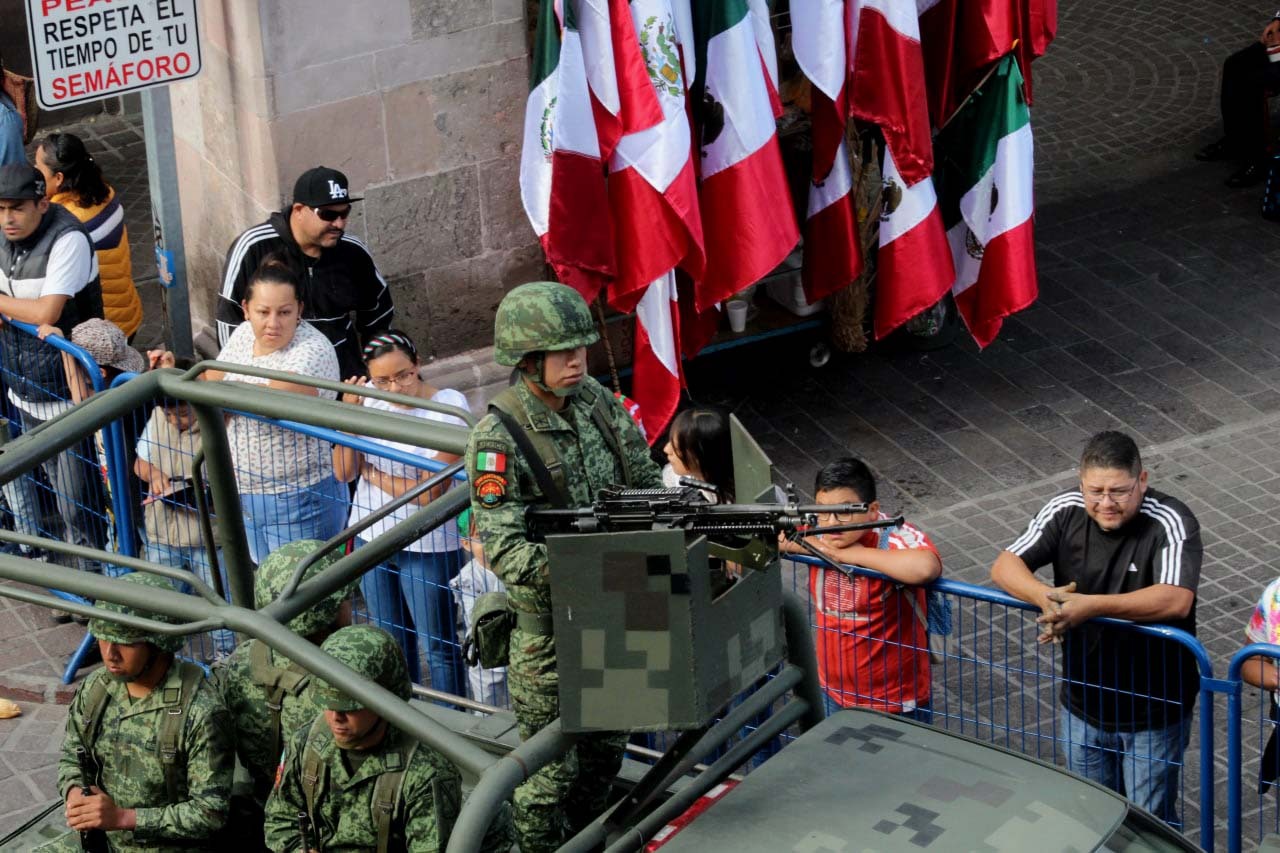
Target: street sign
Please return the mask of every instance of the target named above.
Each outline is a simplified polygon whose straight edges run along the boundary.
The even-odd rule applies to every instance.
[[[28,30],[39,105],[49,110],[161,85],[196,76],[202,68],[196,0],[27,0]]]

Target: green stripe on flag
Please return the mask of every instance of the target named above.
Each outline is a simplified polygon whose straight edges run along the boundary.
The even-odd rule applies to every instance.
[[[554,72],[559,63],[560,53],[560,39],[559,24],[555,14],[555,5],[553,0],[542,0],[539,11],[538,23],[533,48],[533,59],[530,70],[530,91],[534,90],[549,76]]]
[[[948,229],[959,220],[959,200],[994,166],[999,141],[1029,123],[1030,118],[1023,92],[1023,79],[1014,57],[1011,53],[1002,59],[989,79],[969,98],[961,109],[935,139],[935,179],[945,224]]]

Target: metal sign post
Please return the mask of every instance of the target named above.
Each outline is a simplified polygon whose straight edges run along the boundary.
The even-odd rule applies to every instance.
[[[142,94],[145,139],[156,248],[156,261],[166,318],[165,339],[176,356],[194,357],[180,197],[173,132],[173,123],[169,90],[166,85],[145,90]]]

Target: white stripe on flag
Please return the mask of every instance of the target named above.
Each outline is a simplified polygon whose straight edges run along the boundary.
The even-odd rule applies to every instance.
[[[723,132],[704,150],[705,156],[702,166],[702,181],[742,161],[765,145],[777,131],[757,45],[749,16],[732,27],[716,35],[708,42],[705,92],[722,106],[724,117]]]
[[[586,70],[592,92],[610,114],[616,116],[620,113],[621,105],[616,76],[609,9],[606,0],[574,0],[577,4],[577,21],[583,55],[591,57],[592,61],[586,63]]]
[[[885,148],[883,175],[886,186],[891,183],[900,189],[901,195],[895,208],[889,216],[881,221],[879,242],[882,247],[909,232],[926,219],[938,204],[932,178],[926,178],[907,188],[887,147]]]
[[[648,286],[636,309],[637,319],[643,326],[648,335],[653,353],[666,369],[674,376],[678,376],[678,357],[672,320],[673,313],[677,310],[677,292],[674,275],[672,270],[656,280]]]
[[[999,140],[993,165],[961,199],[959,205],[962,217],[983,247],[997,236],[1023,223],[1032,216],[1034,207],[1032,186],[1033,164],[1033,140],[1030,122]],[[991,207],[992,187],[998,190],[995,209]]]
[[[536,234],[540,237],[548,231],[552,175],[552,163],[550,154],[543,148],[542,135],[544,122],[548,123],[548,131],[555,118],[552,103],[556,96],[560,71],[558,67],[530,93],[526,107],[520,175],[521,196],[525,211]]]
[[[832,169],[824,181],[811,185],[808,201],[807,217],[812,218],[818,213],[848,195],[853,185],[851,170],[845,144],[842,139],[837,149]]]
[[[847,74],[845,36],[845,0],[791,0],[792,44],[795,57],[806,77],[831,100],[835,100],[844,87]]]
[[[552,126],[553,149],[573,151],[595,158],[600,158],[600,150],[587,82],[582,45],[577,33],[567,29],[563,33],[560,60],[556,73],[560,80],[558,98],[551,118]]]

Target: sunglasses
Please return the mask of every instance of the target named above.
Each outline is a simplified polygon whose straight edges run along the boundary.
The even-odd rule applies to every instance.
[[[331,223],[341,219],[349,219],[352,212],[352,207],[348,205],[345,209],[317,208],[312,208],[316,216],[324,222]]]

